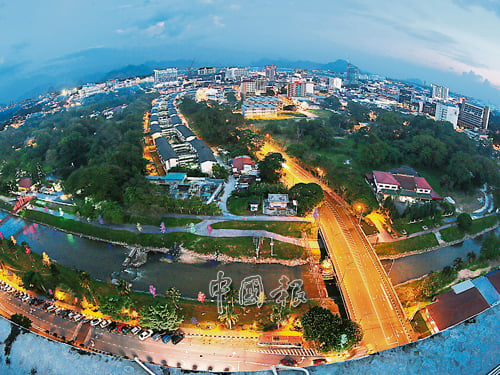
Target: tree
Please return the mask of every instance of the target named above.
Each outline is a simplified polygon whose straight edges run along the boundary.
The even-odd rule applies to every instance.
[[[82,286],[84,288],[89,290],[90,292],[90,283],[91,279],[90,274],[89,274],[85,271],[80,271],[78,277],[79,275],[80,286]]]
[[[30,329],[32,322],[29,318],[21,314],[16,314],[18,313],[11,315],[10,319],[12,322],[17,324],[27,329]]]
[[[341,104],[339,100],[336,96],[330,96],[328,97],[327,97],[321,101],[320,105],[324,108],[335,110],[339,110],[341,108]]]
[[[289,306],[283,306],[279,304],[275,303],[272,307],[272,312],[270,315],[270,320],[277,325],[278,329],[282,326],[280,325],[289,318],[291,313],[289,308],[287,307]]]
[[[470,253],[467,253],[467,262],[470,263],[474,262],[475,261],[477,257],[476,253],[472,252],[468,252]]]
[[[229,329],[232,329],[233,323],[234,325],[238,321],[239,317],[235,312],[233,307],[228,304],[224,307],[224,311],[223,313],[219,315],[218,319],[222,322],[227,325]]]
[[[157,302],[147,306],[146,306],[141,310],[139,320],[140,324],[145,327],[156,330],[176,330],[183,321],[184,320],[183,316],[179,315],[177,309],[173,305],[163,302]]]
[[[337,351],[338,352],[348,350],[361,341],[362,337],[362,331],[358,324],[345,318],[345,320],[338,316],[334,315],[328,310],[318,306],[313,307],[303,315],[301,320],[304,333],[304,338],[309,341],[315,341],[320,351],[325,352]]]
[[[258,163],[259,172],[263,182],[267,182],[273,184],[278,182],[281,177],[282,164],[286,161],[280,153],[271,153],[267,155],[266,154],[265,158]]]
[[[226,182],[229,176],[229,170],[227,169],[223,166],[219,164],[215,164],[212,169],[213,177],[216,179],[224,179]]]
[[[181,296],[179,290],[174,287],[170,287],[172,288],[167,289],[165,293],[168,298],[170,298],[171,301],[178,310],[179,308],[179,306],[177,304]]]
[[[492,260],[498,258],[500,255],[500,238],[494,235],[492,235],[487,238],[484,241],[481,248],[481,258],[483,258],[487,260]]]
[[[24,287],[29,290],[37,290],[41,292],[46,292],[45,288],[43,284],[44,283],[43,276],[37,271],[29,270],[31,271],[24,272],[21,277],[23,284]]]
[[[132,301],[129,296],[119,295],[107,295],[105,296],[99,296],[99,308],[102,313],[110,316],[111,318],[121,320],[129,320],[129,312],[132,306]]]
[[[469,230],[472,224],[472,220],[471,216],[467,213],[461,213],[457,218],[458,227],[463,231],[465,231]]]
[[[304,216],[308,214],[313,208],[323,201],[324,197],[323,191],[320,185],[313,183],[303,184],[305,183],[299,183],[290,188],[289,192],[290,198],[298,201],[297,214],[300,216]]]
[[[461,257],[456,257],[458,258],[455,258],[453,262],[453,267],[456,269],[454,270],[459,270],[462,266],[463,265],[463,261]]]

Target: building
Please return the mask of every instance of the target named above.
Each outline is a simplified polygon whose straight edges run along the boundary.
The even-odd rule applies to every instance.
[[[346,77],[347,85],[357,85],[359,82],[359,68],[349,63],[347,68]]]
[[[181,142],[188,142],[196,138],[196,136],[187,126],[183,125],[178,125],[174,127]]]
[[[258,78],[258,79],[253,80],[249,80],[247,79],[243,80],[240,86],[240,91],[242,95],[247,96],[260,96],[265,94],[266,92],[266,81],[267,80]]]
[[[274,65],[268,65],[265,67],[266,79],[269,82],[274,82],[276,79],[276,74],[277,66],[273,64]]]
[[[225,73],[225,80],[235,81],[239,81],[243,78],[249,77],[248,76],[248,70],[247,68],[227,67]]]
[[[249,203],[249,210],[252,212],[257,212],[259,208],[259,201],[254,200],[250,200]]]
[[[388,197],[398,201],[412,204],[420,201],[443,200],[432,188],[425,179],[425,178],[408,174],[386,172],[376,171],[372,171],[374,173],[366,175],[366,179],[374,189],[377,196],[382,199],[386,199]]]
[[[293,81],[295,82],[288,83],[287,86],[287,97],[291,98],[298,97],[302,97],[306,96],[306,84],[305,82],[297,81]]]
[[[198,75],[201,76],[216,74],[216,70],[218,70],[214,67],[202,67],[198,69]]]
[[[448,103],[437,102],[436,104],[435,121],[447,121],[452,123],[454,129],[456,129],[458,121],[459,113],[459,107]]]
[[[195,150],[198,157],[198,163],[202,172],[207,174],[212,175],[212,171],[213,165],[217,164],[216,160],[211,149],[203,142],[200,139],[196,138],[189,141],[188,142],[193,148]]]
[[[253,160],[248,156],[239,156],[232,159],[231,164],[232,168],[232,172],[235,174],[247,174],[251,172],[255,169],[256,162]]]
[[[338,90],[340,90],[342,87],[342,79],[337,77],[329,77],[328,82],[328,87],[329,91]]]
[[[18,188],[19,192],[25,193],[31,190],[32,185],[33,187],[32,181],[30,178],[26,177],[22,178],[21,178],[18,183]]]
[[[282,108],[283,105],[281,100],[277,97],[273,96],[263,96],[261,97],[253,96],[247,98],[244,102],[242,106],[242,115],[246,118],[260,118],[258,117],[272,118],[277,117],[278,113]]]
[[[485,130],[488,129],[489,118],[490,114],[490,108],[487,106],[484,107],[470,103],[468,103],[464,100],[461,104],[460,109],[458,120],[458,127],[465,129],[481,129]]]
[[[413,90],[410,88],[406,88],[408,87],[404,88],[399,89],[399,93],[398,102],[402,104],[410,104],[413,100]]]
[[[166,171],[176,166],[177,166],[179,158],[177,154],[166,138],[162,137],[157,137],[159,138],[154,139],[154,144],[155,143],[158,155],[160,159],[165,170]]]
[[[449,88],[442,86],[431,84],[431,96],[433,99],[448,100]]]
[[[268,198],[264,200],[263,211],[264,214],[273,215],[296,215],[296,207],[297,203],[296,201],[290,202],[289,199],[288,194],[268,194]]]
[[[482,312],[490,307],[500,304],[500,271],[498,269],[473,280],[468,280],[452,286],[452,290],[441,294],[435,297],[433,303],[427,305],[424,311],[424,315],[426,319],[430,324],[431,330],[436,333],[462,322]]]
[[[178,74],[177,68],[166,68],[168,69],[158,70],[154,70],[154,83],[156,84],[169,83],[173,83],[177,82]]]

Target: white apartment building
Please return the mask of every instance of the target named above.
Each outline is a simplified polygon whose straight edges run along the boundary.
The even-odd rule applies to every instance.
[[[459,112],[459,107],[451,104],[438,102],[436,105],[436,109],[435,120],[438,121],[447,121],[452,123],[454,129],[458,128],[457,127]]]

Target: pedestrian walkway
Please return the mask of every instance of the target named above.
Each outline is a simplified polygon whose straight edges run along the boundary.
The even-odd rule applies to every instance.
[[[259,350],[251,350],[252,352],[256,352],[264,354],[272,355],[291,356],[298,356],[307,357],[318,356],[318,354],[315,350],[311,349],[261,349]]]

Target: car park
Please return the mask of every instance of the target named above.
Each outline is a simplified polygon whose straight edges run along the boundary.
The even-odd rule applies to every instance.
[[[121,333],[123,328],[124,328],[125,325],[122,323],[116,323],[116,324],[113,330],[114,333]]]
[[[76,313],[74,311],[70,311],[70,312],[66,314],[66,318],[71,319]]]
[[[62,311],[64,310],[61,308],[57,308],[52,312],[56,315],[57,315]]]
[[[113,322],[110,323],[106,328],[109,332],[113,331],[117,324],[117,323],[113,321]]]
[[[130,332],[134,335],[140,334],[138,333],[141,332],[141,328],[137,326],[136,326],[132,328]]]
[[[99,318],[95,318],[91,320],[90,323],[91,326],[96,326],[101,323],[102,320]]]
[[[123,334],[127,334],[130,333],[131,329],[131,327],[126,325],[121,329],[121,333]]]
[[[157,341],[165,334],[162,332],[156,332],[151,336],[152,340]]]
[[[144,330],[139,336],[139,339],[142,341],[146,340],[148,338],[153,335],[153,330],[149,329],[148,330]]]

